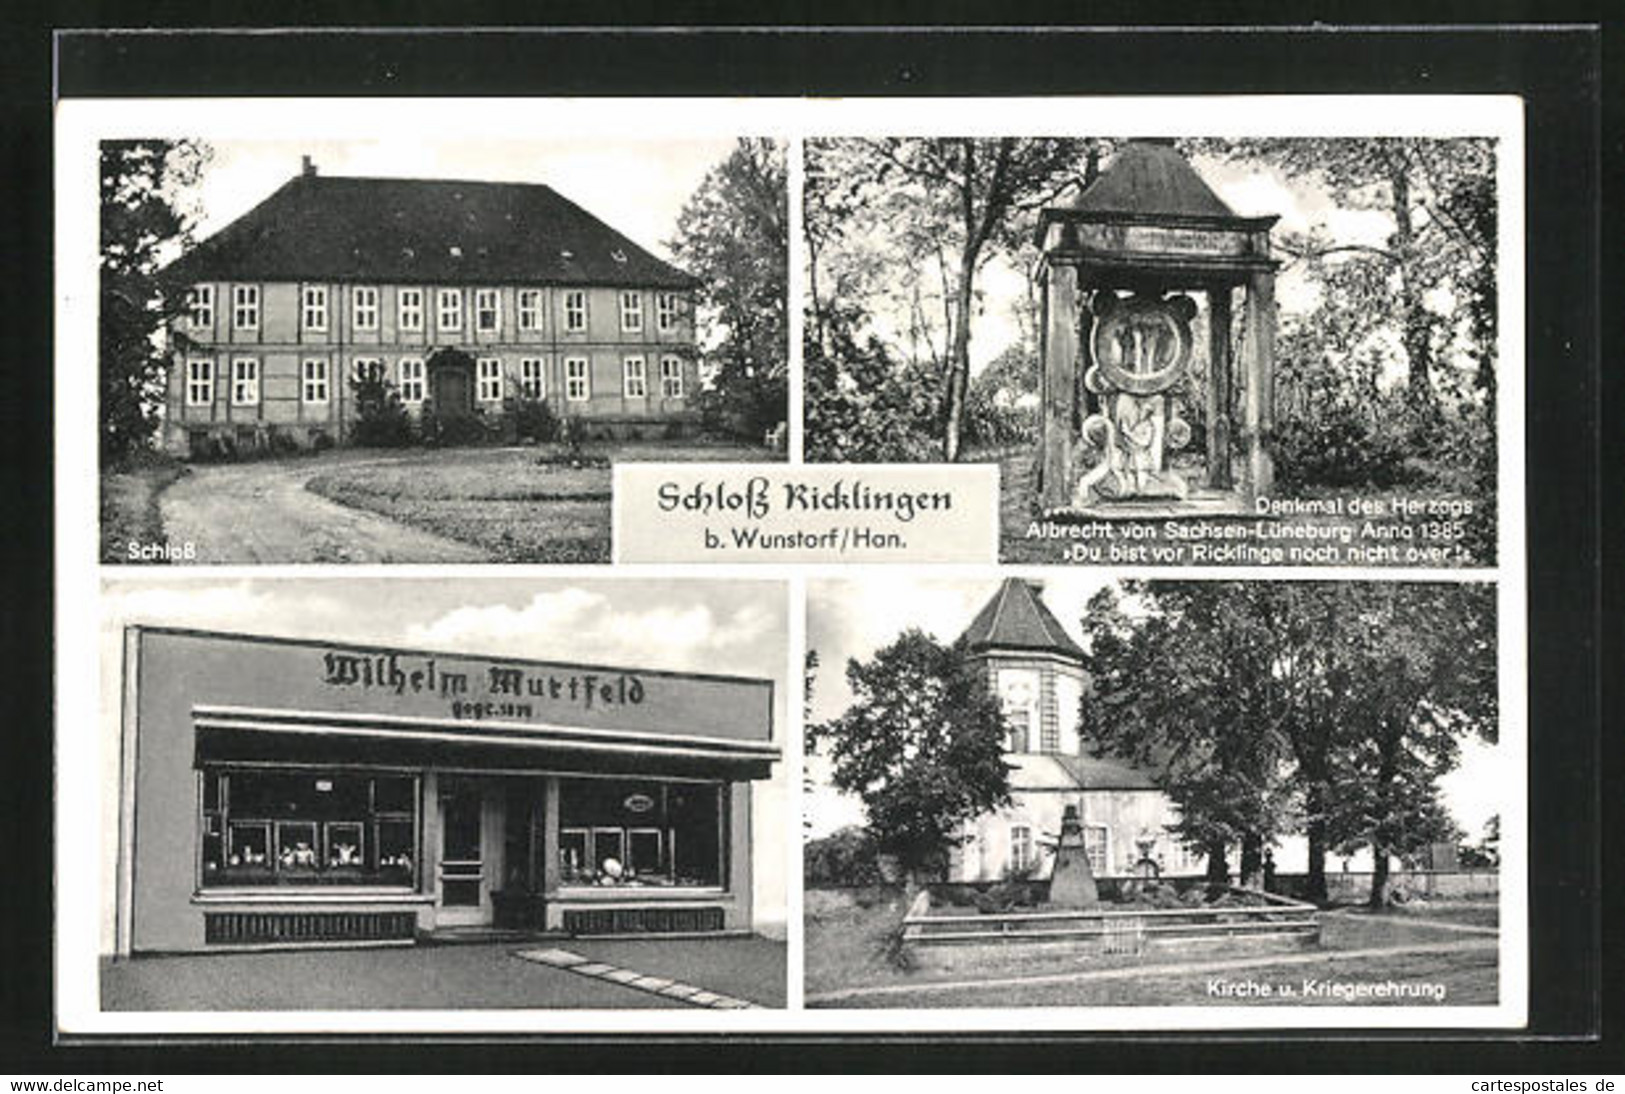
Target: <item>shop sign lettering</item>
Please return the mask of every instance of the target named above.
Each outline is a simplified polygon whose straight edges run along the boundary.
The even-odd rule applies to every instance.
[[[496,697],[503,700],[531,699],[590,710],[608,706],[642,705],[645,698],[645,685],[637,675],[629,673],[560,673],[484,662],[479,671],[466,671],[470,666],[465,663],[452,670],[431,657],[417,657],[390,652],[348,652],[329,650],[322,657],[322,683],[331,687],[383,692],[397,696],[422,695],[453,701],[454,712],[478,712],[486,709],[529,712],[532,704],[479,702],[482,697]]]

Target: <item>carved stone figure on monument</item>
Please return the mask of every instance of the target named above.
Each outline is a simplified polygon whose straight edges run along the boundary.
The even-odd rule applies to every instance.
[[[1168,139],[1142,138],[1129,141],[1093,183],[1066,205],[1045,208],[1034,240],[1044,253],[1040,271],[1044,289],[1043,388],[1036,509],[1052,517],[1136,519],[1151,510],[1169,515],[1246,514],[1273,485],[1273,459],[1267,443],[1273,419],[1275,261],[1270,255],[1270,233],[1277,217],[1240,217],[1220,199]],[[1192,444],[1190,414],[1194,292],[1207,300],[1207,351],[1203,377],[1204,451],[1193,453],[1180,474],[1170,466],[1170,456]],[[1237,355],[1231,343],[1233,297],[1242,291],[1245,335]],[[1085,419],[1079,400],[1086,389],[1095,399]],[[1080,447],[1088,448],[1086,468],[1074,460]],[[1085,288],[1094,290],[1086,308],[1081,307]]]
[[[1196,304],[1187,296],[1162,297],[1136,295],[1125,301],[1107,289],[1096,293],[1091,303],[1094,322],[1091,347],[1094,363],[1084,375],[1087,389],[1101,398],[1103,413],[1092,414],[1083,422],[1082,437],[1100,452],[1098,462],[1080,480],[1074,495],[1074,505],[1085,506],[1102,499],[1155,498],[1184,499],[1190,491],[1182,476],[1170,466],[1169,453],[1189,445],[1192,430],[1182,416],[1178,392],[1186,377],[1192,350],[1191,321],[1196,314]]]

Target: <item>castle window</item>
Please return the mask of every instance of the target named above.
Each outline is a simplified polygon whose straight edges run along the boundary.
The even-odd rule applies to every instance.
[[[382,362],[377,358],[355,358],[352,362],[352,375],[355,383],[374,383],[381,382],[384,377]]]
[[[590,396],[589,363],[586,358],[573,357],[564,359],[567,401],[587,401]]]
[[[587,330],[587,305],[586,292],[579,290],[573,290],[565,293],[565,325],[567,331],[576,332]]]
[[[1012,876],[1024,875],[1031,869],[1034,863],[1032,828],[1028,825],[1022,824],[1010,826],[1010,840],[1009,871]]]
[[[398,326],[401,331],[421,331],[423,327],[423,293],[421,289],[413,288],[403,288],[398,291]]]
[[[477,329],[482,332],[497,332],[500,327],[500,298],[497,289],[481,289],[476,291],[476,321]]]
[[[541,329],[541,302],[542,294],[540,290],[521,290],[518,295],[518,323],[520,331],[537,331]]]
[[[301,292],[302,314],[302,326],[306,331],[323,332],[327,330],[328,322],[328,294],[326,286],[305,286]]]
[[[666,355],[661,358],[661,384],[663,397],[670,399],[682,398],[684,393],[682,359],[674,355]]]
[[[259,360],[255,358],[237,358],[233,360],[232,381],[232,404],[238,406],[256,405],[259,401]]]
[[[305,403],[327,403],[329,398],[328,362],[324,359],[307,359],[302,362],[302,398]]]
[[[187,363],[187,406],[207,406],[213,403],[213,361],[208,359],[190,359]]]
[[[641,294],[635,291],[629,291],[620,293],[621,328],[623,332],[635,333],[643,331],[643,314]]]
[[[460,331],[462,326],[462,298],[461,291],[457,289],[442,289],[438,291],[437,306],[438,328],[443,332],[453,332]]]
[[[480,358],[477,363],[478,381],[477,397],[480,401],[489,402],[499,401],[503,394],[501,359],[495,358]]]
[[[541,399],[545,397],[545,384],[542,358],[520,358],[520,391],[523,398],[530,399]]]
[[[195,329],[212,327],[214,322],[214,287],[210,285],[197,285],[188,290],[186,301],[190,325]]]
[[[376,287],[357,286],[353,291],[353,325],[355,330],[377,330],[379,323],[378,291]]]
[[[658,293],[656,297],[657,309],[657,327],[660,333],[669,333],[677,330],[678,310],[678,296],[674,293]]]
[[[646,363],[643,355],[625,356],[623,363],[623,393],[626,398],[646,398]]]
[[[233,328],[241,330],[253,330],[259,327],[260,298],[259,287],[255,285],[239,285],[234,287],[233,296]]]
[[[398,364],[401,399],[403,403],[412,404],[421,403],[425,397],[424,364],[423,359],[411,357],[402,357]]]

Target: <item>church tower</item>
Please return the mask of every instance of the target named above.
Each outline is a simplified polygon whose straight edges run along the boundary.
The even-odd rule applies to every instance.
[[[1042,585],[1024,579],[1010,578],[1003,582],[997,594],[984,606],[961,637],[970,656],[986,670],[990,689],[999,700],[1008,726],[1007,751],[1017,755],[1038,754],[1077,757],[1081,750],[1078,728],[1084,685],[1083,652],[1041,599]]]
[[[1127,872],[1148,857],[1166,872],[1190,873],[1198,865],[1168,833],[1178,815],[1150,772],[1115,758],[1094,755],[1080,735],[1081,708],[1086,689],[1085,654],[1044,602],[1040,583],[1007,578],[961,636],[965,655],[987,675],[989,687],[1000,703],[1006,726],[1006,760],[1010,768],[1010,804],[966,823],[963,842],[949,853],[948,878],[954,881],[994,881],[1008,878],[1047,879],[1055,858],[1047,850],[1062,833],[1070,807],[1094,876],[1104,877]]]

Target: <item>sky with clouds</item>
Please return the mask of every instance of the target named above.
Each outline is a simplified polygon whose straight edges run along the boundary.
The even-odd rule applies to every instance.
[[[663,259],[671,257],[664,244],[674,236],[679,212],[712,167],[724,160],[735,146],[732,140],[700,139],[663,140],[599,139],[546,140],[434,139],[415,136],[409,140],[209,140],[213,152],[195,192],[200,215],[195,237],[204,239],[254,207],[301,170],[302,156],[308,155],[322,175],[545,183]]]

